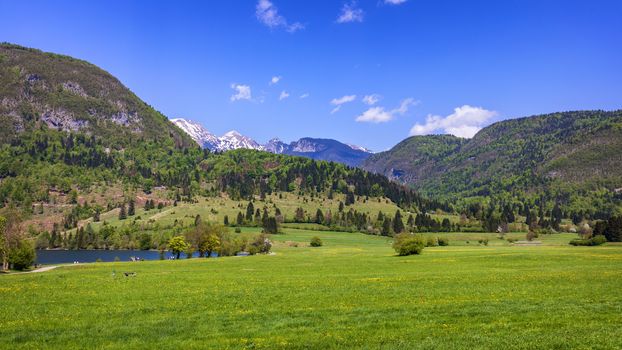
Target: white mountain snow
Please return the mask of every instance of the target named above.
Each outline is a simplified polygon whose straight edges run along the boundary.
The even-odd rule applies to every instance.
[[[277,138],[273,138],[263,145],[260,144],[251,138],[243,135],[234,130],[230,131],[219,137],[211,133],[199,123],[189,120],[180,118],[170,120],[176,125],[184,131],[202,147],[207,148],[213,151],[225,151],[242,148],[249,149],[262,150],[278,154],[294,152],[297,153],[315,153],[323,151],[328,147],[326,142],[338,142],[333,140],[329,140],[306,138],[288,144]],[[356,151],[360,151],[371,154],[372,152],[364,147],[348,144],[342,144]]]

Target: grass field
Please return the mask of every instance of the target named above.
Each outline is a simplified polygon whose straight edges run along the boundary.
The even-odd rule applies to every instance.
[[[421,256],[396,257],[389,238],[358,234],[286,229],[286,235],[274,236],[274,255],[132,263],[103,263],[64,267],[44,273],[0,276],[0,349],[79,348],[220,348],[388,348],[430,348],[593,349],[622,348],[622,246],[568,247],[569,235],[542,236],[543,246],[519,247],[497,243],[491,234],[489,247],[465,242],[469,237],[447,234],[457,244],[446,247],[426,248]],[[314,235],[321,236],[325,246],[311,249],[306,243]],[[122,271],[136,271],[137,277],[122,277]]]

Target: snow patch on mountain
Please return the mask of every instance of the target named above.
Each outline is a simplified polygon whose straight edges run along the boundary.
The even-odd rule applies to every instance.
[[[212,151],[218,151],[222,152],[241,148],[267,151],[273,153],[279,154],[300,153],[316,153],[324,151],[329,147],[326,142],[338,142],[333,140],[307,138],[303,138],[288,144],[277,138],[270,139],[266,144],[260,144],[251,138],[243,135],[234,130],[230,131],[219,137],[211,133],[199,123],[181,118],[170,120],[176,125],[183,130],[202,147],[210,149]],[[366,148],[350,144],[342,144],[356,151],[366,152],[371,154],[372,152]]]

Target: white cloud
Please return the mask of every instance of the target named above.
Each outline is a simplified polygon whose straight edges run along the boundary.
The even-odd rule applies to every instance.
[[[300,99],[305,99],[309,97],[310,96],[309,93],[305,93],[299,96]]]
[[[365,104],[370,105],[370,106],[375,104],[380,101],[381,97],[380,95],[376,94],[371,94],[373,95],[368,95],[364,96],[362,100]]]
[[[462,105],[464,106],[455,108],[453,113],[445,117],[434,115],[428,115],[425,124],[415,124],[410,131],[410,135],[423,135],[435,132],[440,131],[460,137],[467,138],[471,138],[492,118],[498,115],[497,112],[484,109],[480,107],[475,107],[468,105]]]
[[[279,100],[282,100],[287,98],[291,95],[285,91],[283,91],[280,93]]]
[[[231,87],[233,89],[237,92],[229,98],[232,102],[240,100],[251,100],[252,98],[251,87],[247,85],[239,84],[232,84]]]
[[[404,3],[408,0],[384,0],[385,5],[386,4],[395,5],[399,5]]]
[[[352,1],[352,2],[344,4],[341,10],[341,13],[337,19],[337,23],[362,22],[364,17],[364,13],[362,9],[358,8],[356,1]]]
[[[340,98],[334,98],[332,101],[331,99],[331,104],[336,105],[340,105],[354,101],[356,99],[356,95],[346,95]]]
[[[387,112],[384,107],[374,107],[370,108],[354,119],[358,122],[382,123],[390,121],[396,117],[394,116],[405,114],[408,110],[410,106],[416,105],[420,103],[412,98],[407,98],[402,101],[398,107]]]
[[[285,18],[278,13],[278,10],[271,1],[267,0],[258,0],[256,7],[256,16],[259,21],[263,24],[272,29],[283,28],[287,31],[292,33],[302,29],[304,29],[304,25],[300,23],[296,22],[290,25]]]
[[[331,104],[337,106],[329,113],[333,114],[337,112],[341,109],[341,105],[352,102],[356,99],[356,95],[346,95],[344,96],[339,98],[335,98],[331,100]]]
[[[278,83],[282,78],[281,76],[273,76],[270,81],[269,84],[269,85],[273,85]]]

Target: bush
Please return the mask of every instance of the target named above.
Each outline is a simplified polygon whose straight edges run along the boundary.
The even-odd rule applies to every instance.
[[[529,241],[533,241],[534,239],[539,237],[539,235],[538,233],[533,231],[529,231],[526,235],[526,240]]]
[[[487,246],[489,242],[488,238],[486,238],[478,240],[478,243]]]
[[[414,235],[406,233],[401,233],[403,234],[396,235],[394,239],[393,246],[394,250],[401,256],[404,256],[416,254],[421,254],[422,250],[423,250],[427,243],[427,239],[422,235]]]
[[[591,244],[591,240],[589,239],[574,239],[570,241],[569,244],[575,246],[590,246]]]
[[[241,233],[241,228],[240,227],[236,227],[235,229],[235,233]]]
[[[447,246],[449,245],[449,241],[448,238],[444,237],[438,237],[438,245],[441,246]]]
[[[436,237],[429,237],[427,238],[426,247],[434,247],[439,245],[438,238]]]
[[[593,237],[590,240],[593,246],[594,245],[601,245],[607,242],[607,240],[605,236],[603,235],[597,235]]]
[[[323,244],[322,240],[319,237],[315,236],[311,238],[310,245],[312,247],[321,247]]]
[[[21,240],[17,248],[12,250],[9,255],[9,262],[15,270],[23,270],[29,268],[34,264],[36,258],[36,254],[33,243],[27,240]]]
[[[606,237],[602,235],[597,235],[590,239],[574,239],[569,242],[570,245],[577,246],[596,246],[601,245],[607,242]]]
[[[254,240],[248,245],[247,250],[249,254],[253,255],[261,253],[269,253],[272,246],[272,242],[268,238],[267,234],[261,234],[256,236]]]

